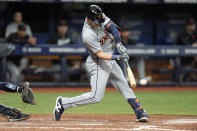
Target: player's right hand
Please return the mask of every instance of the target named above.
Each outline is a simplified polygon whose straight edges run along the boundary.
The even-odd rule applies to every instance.
[[[117,60],[129,60],[129,55],[128,57],[127,53],[123,53],[122,55],[119,55]]]

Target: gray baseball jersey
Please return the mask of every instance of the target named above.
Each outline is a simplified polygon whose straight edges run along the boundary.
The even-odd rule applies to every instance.
[[[106,86],[109,81],[117,90],[119,90],[126,100],[130,98],[136,98],[132,90],[129,86],[120,68],[116,62],[117,61],[111,60],[103,60],[96,57],[95,53],[96,53],[101,50],[106,53],[113,54],[115,47],[116,47],[114,39],[112,35],[105,30],[104,26],[101,26],[97,28],[93,28],[89,25],[87,24],[86,20],[85,20],[83,28],[82,35],[83,42],[87,47],[90,55],[88,57],[86,61],[86,65],[90,78],[91,92],[88,92],[79,96],[68,98],[64,98],[62,99],[62,103],[65,109],[72,107],[89,104],[100,102],[104,96]]]

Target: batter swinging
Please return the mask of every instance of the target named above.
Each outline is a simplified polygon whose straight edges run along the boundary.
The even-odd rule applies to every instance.
[[[115,60],[124,60],[129,58],[126,52],[126,48],[122,45],[120,35],[118,31],[118,27],[104,14],[99,6],[95,5],[88,6],[87,14],[87,18],[85,20],[82,32],[82,36],[83,42],[87,47],[89,52],[89,55],[86,61],[86,65],[88,72],[90,75],[91,92],[85,93],[79,96],[69,98],[67,97],[63,97],[59,96],[56,100],[56,104],[54,110],[54,120],[59,121],[63,112],[67,109],[73,107],[89,104],[97,103],[101,101],[104,96],[106,85],[108,81],[121,93],[131,106],[134,111],[136,115],[136,120],[140,122],[148,122],[148,114],[144,110],[141,105],[139,101],[132,90],[129,86],[120,68]],[[116,47],[120,55],[114,55],[113,52]]]

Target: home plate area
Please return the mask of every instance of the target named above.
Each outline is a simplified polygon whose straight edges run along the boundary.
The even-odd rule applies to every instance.
[[[61,121],[56,121],[54,120],[52,115],[46,115],[32,115],[32,117],[26,121],[12,122],[7,122],[5,118],[1,117],[0,120],[0,131],[39,131],[43,130],[52,131],[134,131],[132,130],[141,131],[148,130],[152,131],[153,130],[157,131],[186,130],[197,130],[197,116],[173,116],[151,115],[150,118],[150,122],[148,123],[140,123],[135,121],[135,116],[133,115],[88,115],[82,114],[84,115],[78,114],[79,115],[64,114],[62,117]]]

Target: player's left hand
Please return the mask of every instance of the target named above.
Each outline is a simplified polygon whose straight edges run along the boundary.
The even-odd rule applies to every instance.
[[[121,56],[120,54],[118,60],[122,60],[126,61],[129,60],[129,55],[128,57],[127,53],[123,53]]]
[[[117,44],[117,49],[120,54],[122,54],[126,53],[126,49],[121,42]]]

